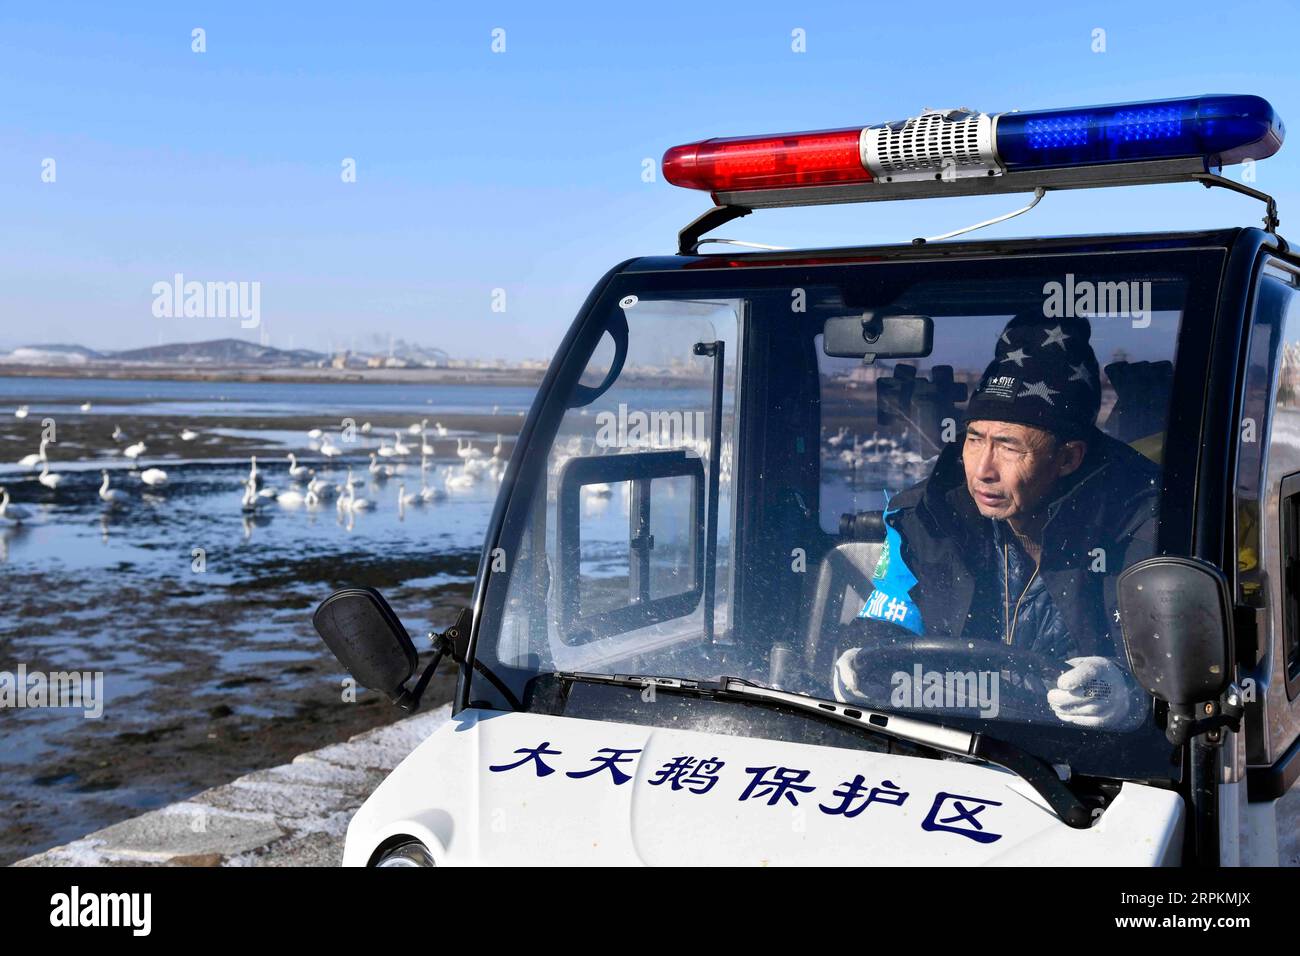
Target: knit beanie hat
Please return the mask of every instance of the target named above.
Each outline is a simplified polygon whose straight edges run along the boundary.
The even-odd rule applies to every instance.
[[[1065,440],[1085,437],[1093,431],[1100,407],[1100,382],[1098,361],[1089,342],[1091,328],[1087,320],[1075,318],[1044,318],[1040,312],[1019,314],[1010,321],[997,341],[994,361],[988,366],[965,411],[965,421],[984,420],[1009,422],[1042,428]]]

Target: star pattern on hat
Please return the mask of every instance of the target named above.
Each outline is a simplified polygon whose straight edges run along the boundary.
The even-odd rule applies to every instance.
[[[1022,349],[1016,349],[1007,353],[1006,357],[1001,360],[1002,363],[1013,362],[1023,368],[1024,360],[1030,356]]]
[[[1055,403],[1050,396],[1056,394],[1060,394],[1058,390],[1051,389],[1044,380],[1036,383],[1025,383],[1024,390],[1017,395],[1016,398],[1031,397],[1039,397],[1054,407]]]
[[[1065,351],[1065,340],[1071,337],[1064,332],[1061,324],[1045,331],[1047,337],[1042,344],[1043,349],[1052,344],[1057,344]]]
[[[1092,383],[1092,378],[1084,362],[1079,364],[1070,366],[1074,373],[1069,377],[1068,381],[1072,381],[1081,380],[1091,387]]]

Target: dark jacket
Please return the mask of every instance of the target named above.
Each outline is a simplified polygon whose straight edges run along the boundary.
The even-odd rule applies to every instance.
[[[1032,578],[1015,618],[1014,644],[1036,650],[1058,660],[1084,655],[1123,656],[1117,619],[1116,578],[1125,567],[1154,553],[1160,477],[1159,467],[1127,445],[1097,431],[1078,470],[1065,478],[1048,504],[1042,535],[1042,556],[1037,576],[1032,561],[1021,552],[1008,552],[1009,580],[1004,577],[1003,542],[1016,549],[1009,527],[980,515],[966,488],[959,441],[943,449],[928,479],[892,497],[887,522],[899,533],[903,560],[918,582],[909,592],[927,634],[985,640],[1005,640],[1006,592],[1012,609]]]

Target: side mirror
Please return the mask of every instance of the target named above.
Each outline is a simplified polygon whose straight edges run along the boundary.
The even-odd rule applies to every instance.
[[[313,626],[324,642],[348,672],[364,687],[383,692],[395,703],[401,704],[410,696],[403,686],[418,666],[417,652],[408,634],[395,613],[379,592],[372,588],[350,588],[337,591],[322,602],[312,617]]]
[[[1160,555],[1137,563],[1122,572],[1117,581],[1120,622],[1130,669],[1140,685],[1151,695],[1170,704],[1170,739],[1174,739],[1175,729],[1193,719],[1194,704],[1217,701],[1230,684],[1232,633],[1231,602],[1226,578],[1218,569],[1197,560]]]
[[[823,351],[831,357],[860,357],[870,364],[876,358],[916,358],[929,356],[932,352],[933,320],[927,315],[882,315],[868,311],[859,316],[837,317],[826,320],[823,327]]]

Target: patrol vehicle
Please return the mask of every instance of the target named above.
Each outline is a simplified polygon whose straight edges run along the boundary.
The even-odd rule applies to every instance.
[[[669,183],[710,193],[715,205],[680,232],[677,253],[623,261],[597,282],[563,341],[521,430],[492,517],[470,608],[433,641],[437,654],[420,676],[414,643],[378,592],[358,587],[330,595],[313,618],[320,635],[359,682],[414,710],[438,661],[448,657],[460,673],[451,717],[392,772],[350,821],[345,865],[570,864],[1036,864],[1209,865],[1276,864],[1296,847],[1284,797],[1300,770],[1300,263],[1280,234],[1277,207],[1248,173],[1282,146],[1283,125],[1269,102],[1251,95],[1213,95],[1139,103],[993,114],[933,109],[902,121],[827,131],[709,140],[668,149],[662,167]],[[1042,696],[1072,666],[1013,640],[975,640],[961,628],[903,627],[908,602],[870,598],[907,561],[906,542],[887,546],[889,497],[928,478],[946,447],[963,440],[963,410],[1010,319],[1033,314],[1086,320],[1103,379],[1097,428],[1150,462],[1159,499],[1151,554],[1126,566],[1099,546],[1071,558],[1109,583],[1119,604],[1086,639],[1109,639],[1139,701],[1124,725],[1064,719]],[[1023,193],[1032,198],[1015,216],[1053,191],[1163,183],[1232,190],[1263,203],[1263,228],[948,242],[955,233],[885,247],[706,250],[708,233],[738,217],[773,207]],[[855,699],[837,691],[835,671],[851,649],[868,678]]]

